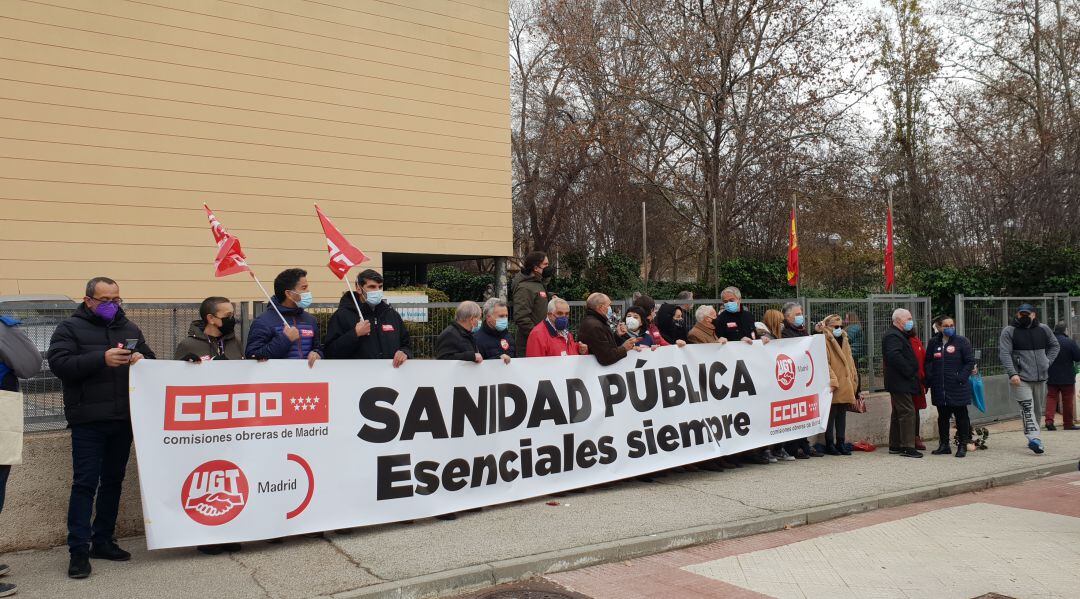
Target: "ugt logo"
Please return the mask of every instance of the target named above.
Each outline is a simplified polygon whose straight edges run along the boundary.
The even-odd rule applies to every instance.
[[[779,354],[776,359],[775,372],[777,383],[785,391],[789,390],[793,387],[796,377],[796,370],[794,360],[785,354]]]
[[[208,526],[216,526],[224,524],[238,516],[246,504],[249,493],[248,481],[240,468],[233,463],[225,460],[214,460],[200,465],[188,476],[183,484],[181,495],[182,506],[186,514],[197,523]]]

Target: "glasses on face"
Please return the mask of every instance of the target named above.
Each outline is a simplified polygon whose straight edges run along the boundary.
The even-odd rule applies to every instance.
[[[91,299],[102,304],[106,303],[110,303],[114,304],[118,306],[122,306],[123,302],[122,298],[97,298],[91,297]]]

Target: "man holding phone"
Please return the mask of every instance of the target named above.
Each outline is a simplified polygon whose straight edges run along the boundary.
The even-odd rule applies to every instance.
[[[123,310],[118,283],[106,277],[95,277],[87,283],[83,302],[72,315],[58,325],[51,339],[47,357],[52,371],[62,382],[66,418],[71,429],[73,477],[67,522],[70,559],[68,574],[70,578],[87,578],[91,573],[90,558],[123,561],[130,559],[130,554],[117,546],[114,535],[123,482],[132,442],[128,388],[129,367],[144,358],[155,358],[140,329],[127,318]]]

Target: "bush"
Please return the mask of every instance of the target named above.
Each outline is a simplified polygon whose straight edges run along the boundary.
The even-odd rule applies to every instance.
[[[428,287],[443,291],[450,299],[445,301],[453,301],[458,302],[468,300],[482,302],[489,287],[494,287],[494,275],[469,273],[450,266],[436,266],[428,270]]]

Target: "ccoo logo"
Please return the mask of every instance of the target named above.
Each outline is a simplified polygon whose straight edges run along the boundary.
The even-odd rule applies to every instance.
[[[237,517],[247,503],[249,492],[248,482],[242,470],[232,462],[221,460],[215,460],[199,465],[186,479],[181,490],[181,503],[185,513],[197,523],[208,526],[216,526],[224,524]]]
[[[776,359],[775,372],[777,383],[785,391],[789,390],[793,387],[796,377],[796,370],[794,360],[785,354],[779,354]]]

